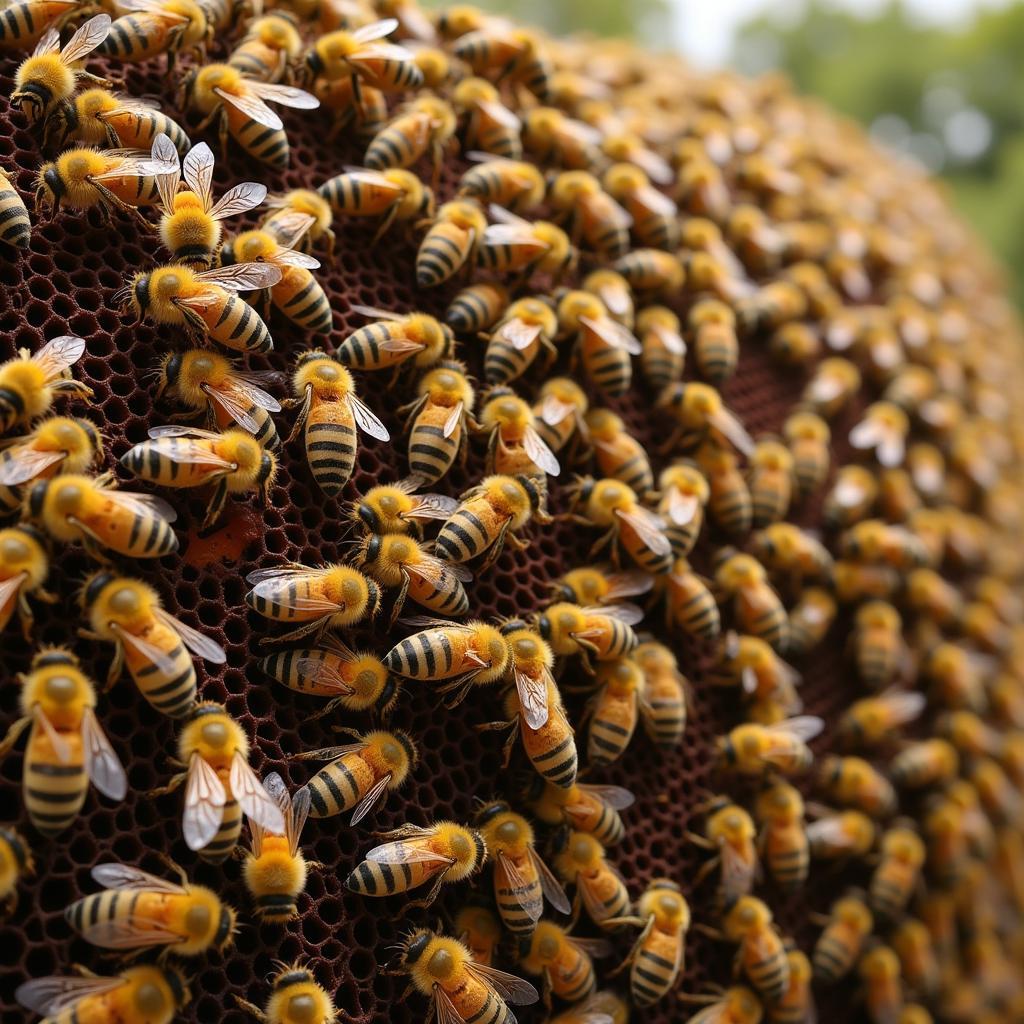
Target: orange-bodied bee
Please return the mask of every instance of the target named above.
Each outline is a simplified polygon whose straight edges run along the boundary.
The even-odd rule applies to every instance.
[[[490,216],[499,223],[489,225],[484,232],[477,255],[479,267],[504,275],[519,272],[522,279],[528,279],[535,271],[551,275],[557,280],[575,264],[576,252],[566,233],[558,226],[547,221],[528,221],[493,203],[489,207]]]
[[[394,223],[407,222],[416,217],[432,215],[433,192],[412,172],[399,168],[390,168],[379,172],[353,167],[329,179],[318,187],[316,195],[328,204],[333,213],[351,217],[381,217],[380,223],[374,236],[374,242],[383,236]]]
[[[289,143],[281,118],[267,105],[267,101],[296,109],[314,109],[321,104],[317,98],[300,89],[276,83],[260,81],[246,77],[236,68],[224,63],[209,63],[193,69],[185,82],[185,94],[189,105],[204,117],[197,128],[200,132],[216,120],[222,148],[226,155],[227,141],[229,133],[250,157],[279,170],[287,168],[290,157]]]
[[[494,860],[493,886],[498,911],[506,928],[520,939],[531,936],[541,916],[545,898],[559,913],[570,913],[570,904],[560,884],[534,849],[534,830],[524,817],[512,811],[507,803],[497,801],[482,808],[476,818],[476,823],[486,845],[488,856]]]
[[[333,123],[327,135],[328,140],[336,139],[339,134],[347,130],[352,131],[360,142],[365,143],[372,139],[385,128],[388,117],[388,100],[384,92],[360,82],[356,75],[333,80],[316,78],[310,86],[322,108],[333,115]]]
[[[732,451],[716,444],[705,444],[698,450],[696,459],[708,482],[710,492],[708,506],[715,521],[733,537],[741,537],[749,533],[752,521],[752,499],[745,479],[738,467],[738,460]]]
[[[447,474],[458,456],[464,458],[470,429],[475,424],[472,415],[476,400],[475,390],[468,377],[465,365],[455,360],[443,360],[437,367],[424,373],[417,385],[417,398],[411,403],[400,408],[397,412],[407,414],[408,458],[411,476],[421,485],[433,484]]]
[[[274,286],[281,278],[281,269],[271,264],[255,263],[223,267],[198,273],[183,265],[173,264],[138,274],[114,296],[114,302],[135,312],[138,323],[147,315],[157,322],[185,328],[186,334],[202,339],[206,338],[237,351],[262,353],[272,350],[273,344],[269,329],[256,312],[235,292],[259,290]]]
[[[586,707],[584,717],[589,721],[587,753],[589,762],[596,766],[605,766],[620,758],[628,746],[636,728],[645,682],[641,669],[630,657],[600,662],[595,671],[597,691]]]
[[[279,82],[286,77],[290,67],[301,54],[302,39],[294,22],[288,14],[272,12],[250,22],[237,46],[232,49],[227,62],[248,77],[269,82]]]
[[[479,429],[488,435],[487,472],[513,476],[520,474],[531,477],[542,477],[545,473],[556,477],[560,472],[560,463],[537,432],[532,407],[509,388],[502,385],[491,389],[480,415]]]
[[[566,825],[576,830],[589,833],[605,846],[617,845],[625,835],[625,828],[619,812],[633,805],[635,799],[632,793],[620,787],[574,783],[566,787],[537,779],[537,788],[532,789],[529,798],[530,808],[542,822],[551,825]]]
[[[276,621],[301,623],[297,629],[274,638],[275,642],[297,639],[315,632],[320,638],[328,629],[348,627],[376,614],[380,599],[380,590],[375,582],[356,569],[340,565],[327,565],[317,568],[292,563],[284,566],[259,570],[248,574],[245,579],[254,588],[245,595],[246,603],[263,617]]]
[[[929,563],[930,557],[927,544],[910,529],[900,526],[886,523],[878,519],[867,519],[851,525],[840,538],[840,552],[844,557],[863,564],[876,565],[889,565],[903,573]]]
[[[95,477],[67,474],[34,484],[27,498],[26,507],[29,517],[40,524],[51,537],[64,543],[80,543],[90,555],[104,561],[103,549],[136,558],[157,558],[175,551],[179,544],[170,524],[176,520],[176,512],[165,501],[150,495],[118,491],[110,474]]]
[[[708,298],[697,301],[689,312],[687,323],[694,336],[694,358],[700,376],[716,387],[721,387],[735,372],[739,357],[739,345],[737,337],[735,315],[731,307],[718,299]]]
[[[585,171],[564,171],[555,178],[549,190],[549,199],[553,207],[567,217],[571,238],[581,238],[604,259],[617,260],[629,251],[629,233],[633,218],[603,188],[595,176]]]
[[[351,517],[371,533],[412,533],[420,536],[422,521],[445,520],[457,509],[458,502],[453,498],[438,494],[414,494],[422,482],[417,478],[411,478],[396,484],[377,485],[366,492],[358,502],[353,503]]]
[[[106,219],[113,208],[129,214],[140,220],[144,220],[138,208],[158,204],[159,196],[157,171],[143,151],[104,151],[83,147],[67,149],[54,161],[40,165],[35,192],[36,214],[48,209],[53,216],[62,208],[80,211],[98,208]]]
[[[57,396],[65,393],[82,398],[92,397],[92,391],[84,384],[73,379],[70,373],[71,368],[85,354],[86,344],[83,339],[72,336],[62,336],[49,340],[34,354],[25,349],[19,349],[17,356],[0,364],[0,432],[5,432],[15,425],[29,423],[45,414]]]
[[[520,136],[522,125],[518,116],[502,103],[498,90],[487,80],[469,76],[456,85],[452,93],[452,102],[455,109],[466,116],[463,145],[465,149],[490,154],[513,161],[519,161],[522,156],[522,144]]]
[[[353,29],[341,28],[321,35],[305,57],[304,65],[307,75],[332,81],[351,77],[357,90],[362,84],[384,92],[398,92],[416,89],[423,84],[423,76],[414,62],[414,53],[406,47],[381,41],[398,27],[397,19],[387,18]]]
[[[550,643],[555,654],[560,657],[580,655],[589,671],[591,660],[605,661],[628,656],[638,645],[639,641],[632,627],[642,619],[643,611],[635,606],[607,605],[588,607],[568,602],[560,602],[551,605],[537,617],[540,634]]]
[[[857,465],[846,465],[839,468],[834,483],[825,497],[822,513],[825,525],[830,528],[846,528],[863,520],[871,511],[878,496],[878,484],[876,478],[865,467]]]
[[[948,641],[937,644],[924,655],[920,667],[921,674],[931,685],[933,695],[946,707],[973,710],[979,713],[984,710],[986,702],[984,679],[985,664],[975,656],[973,652],[960,645]]]
[[[806,743],[819,734],[825,724],[820,718],[813,716],[797,716],[769,726],[747,723],[736,727],[727,735],[719,737],[716,745],[721,759],[725,766],[743,775],[760,776],[773,769],[784,775],[798,774],[807,771],[813,762],[813,756]]]
[[[821,766],[820,781],[828,796],[844,805],[853,807],[875,817],[886,817],[893,813],[898,802],[893,785],[886,776],[862,758],[830,756],[824,759]]]
[[[676,558],[667,577],[665,596],[666,621],[689,635],[706,640],[717,638],[721,630],[720,612],[713,594],[704,578],[694,571],[686,558]]]
[[[537,207],[543,200],[545,192],[544,179],[539,169],[532,163],[498,158],[485,154],[479,154],[478,163],[466,171],[460,180],[459,195],[475,199],[482,203],[499,207],[515,212],[523,212]],[[468,157],[473,160],[474,155],[470,153]]]
[[[45,838],[56,837],[72,824],[83,806],[90,781],[106,797],[119,802],[126,796],[128,784],[127,777],[119,759],[103,731],[95,714],[97,701],[94,684],[81,670],[78,659],[67,649],[47,647],[34,655],[27,675],[19,675],[21,717],[13,722],[0,744],[0,757],[7,755],[27,727],[31,726],[23,763],[23,784],[24,802],[30,821]]]
[[[861,384],[861,374],[855,365],[847,359],[836,357],[831,357],[820,361],[802,393],[802,401],[810,410],[826,420],[833,419],[852,399],[859,392]]]
[[[628,598],[645,594],[651,591],[655,582],[648,574],[638,571],[617,572],[608,567],[583,567],[569,571],[552,586],[552,595],[559,600],[574,602],[582,606],[616,605],[622,603]]]
[[[437,97],[425,96],[415,99],[399,109],[371,140],[367,148],[364,159],[365,166],[374,171],[382,172],[389,168],[410,168],[430,150],[437,175],[447,142],[454,136],[457,125],[456,114],[447,102]]]
[[[296,760],[330,761],[307,784],[311,802],[311,816],[318,818],[331,817],[352,810],[350,824],[355,825],[371,812],[387,793],[399,789],[418,762],[418,751],[410,737],[403,732],[374,731],[364,734],[353,733],[356,743],[294,754]]]
[[[62,49],[59,32],[53,25],[44,32],[31,56],[22,61],[15,72],[14,85],[10,100],[26,117],[31,127],[44,121],[57,109],[73,97],[79,80],[86,79],[97,85],[107,85],[106,81],[86,72],[79,63],[100,47],[111,29],[111,18],[106,14],[99,14],[80,26]]]
[[[867,951],[858,965],[867,1012],[873,1024],[898,1024],[904,1007],[904,999],[900,963],[897,956],[889,946],[879,945]]]
[[[537,924],[531,937],[523,939],[520,946],[521,964],[526,971],[542,978],[546,998],[553,995],[567,1002],[579,1002],[593,993],[596,987],[596,977],[593,958],[609,955],[610,947],[602,940],[588,939],[570,935],[566,929],[549,920],[540,920]]]
[[[641,366],[645,379],[653,389],[659,391],[682,379],[688,347],[682,336],[679,318],[666,306],[652,305],[641,310],[636,320],[636,329],[641,345]]]
[[[671,439],[671,446],[679,445],[685,449],[691,449],[701,444],[709,436],[716,441],[726,441],[744,455],[751,456],[755,450],[754,442],[737,417],[726,408],[718,391],[709,385],[699,382],[676,382],[662,392],[657,401],[658,408],[664,409],[676,422],[677,426]]]
[[[647,248],[637,249],[622,257],[613,264],[613,269],[623,276],[635,291],[650,295],[659,294],[669,299],[678,294],[682,288],[685,278],[685,269],[677,256],[660,250]]]
[[[419,246],[416,259],[416,283],[421,288],[437,287],[474,262],[478,246],[487,228],[486,216],[477,202],[471,199],[461,199],[442,204]]]
[[[849,893],[832,904],[827,922],[815,945],[813,953],[813,966],[815,978],[827,984],[834,984],[847,976],[859,959],[865,943],[874,926],[874,918],[869,908],[858,893]]]
[[[504,318],[509,305],[509,291],[498,283],[483,282],[465,287],[457,293],[445,312],[445,322],[457,333],[482,335]]]
[[[720,880],[717,894],[720,906],[729,906],[739,898],[750,894],[760,873],[760,866],[756,844],[756,829],[752,818],[746,810],[722,797],[714,797],[704,805],[708,811],[703,835],[687,831],[686,838],[695,845],[714,852],[714,856],[703,864],[694,879],[695,885],[714,871],[720,868]]]
[[[806,832],[812,857],[816,859],[833,860],[865,856],[875,844],[876,828],[872,819],[860,811],[850,810],[826,815],[807,825]]]
[[[163,53],[167,54],[167,74],[171,72],[176,56],[180,53],[187,53],[200,60],[205,56],[206,44],[212,34],[204,9],[194,0],[117,0],[116,9],[124,13],[110,24],[109,33],[97,49],[97,55],[124,62],[144,61]]]
[[[450,353],[454,343],[453,333],[447,325],[424,313],[401,314],[372,307],[353,305],[351,311],[377,321],[352,332],[336,349],[335,358],[348,367],[365,371],[383,370],[399,366],[407,362],[419,369],[425,369],[435,365]]]
[[[644,682],[640,710],[645,730],[652,741],[663,751],[675,749],[682,741],[686,725],[691,689],[689,681],[679,672],[677,658],[667,646],[653,641],[646,641],[638,646],[632,656],[644,674]]]
[[[791,656],[805,655],[822,643],[835,619],[838,609],[834,597],[826,590],[820,587],[808,587],[801,592],[796,603],[789,611],[789,630],[787,650]]]
[[[493,330],[489,335],[481,333],[488,343],[484,358],[484,377],[491,385],[506,384],[520,377],[532,365],[543,350],[545,357],[545,369],[549,368],[558,355],[553,340],[558,329],[557,316],[549,304],[541,298],[522,298],[504,308]],[[493,287],[484,285],[479,288]]]
[[[927,702],[925,696],[919,692],[889,689],[876,696],[864,698],[853,703],[841,716],[838,726],[838,733],[848,746],[874,746],[896,735],[902,727],[918,718],[924,710]]]
[[[748,485],[751,493],[754,527],[762,527],[783,520],[789,510],[792,496],[793,470],[793,458],[789,451],[781,442],[771,439],[758,441],[750,457],[750,464]]]
[[[791,453],[793,461],[793,474],[799,496],[805,497],[814,492],[823,485],[828,475],[831,459],[830,448],[831,432],[827,423],[815,413],[804,411],[790,415],[783,425],[782,432]]]
[[[570,442],[581,441],[585,435],[584,417],[589,407],[589,400],[578,384],[566,377],[549,378],[542,385],[534,408],[538,431],[551,449],[557,453],[570,446]]]
[[[604,187],[612,198],[623,205],[627,214],[631,217],[633,235],[642,246],[672,251],[678,247],[680,232],[677,209],[674,202],[651,185],[649,176],[644,170],[629,163],[615,163],[604,172]]]
[[[767,642],[759,638],[730,631],[721,643],[717,663],[712,670],[709,680],[717,685],[741,687],[744,695],[752,699],[755,707],[770,702],[782,712],[782,718],[802,710],[802,703],[797,692],[800,676],[787,662],[783,661]],[[750,718],[763,724],[773,724],[773,720],[760,718],[751,713]]]
[[[687,1020],[685,1024],[761,1024],[764,1012],[764,1008],[756,993],[746,986],[736,985],[729,988],[706,995],[681,997],[690,1002],[710,1004]]]
[[[618,480],[644,499],[654,488],[654,475],[647,453],[637,440],[629,434],[621,417],[607,409],[593,409],[583,418],[590,441],[595,451],[595,458],[598,470],[606,477]]]
[[[744,554],[732,554],[715,571],[715,582],[722,592],[733,599],[736,617],[744,631],[765,640],[778,650],[785,646],[788,634],[788,622],[785,609],[778,595],[768,582],[765,568],[752,556]]]
[[[351,372],[337,360],[319,349],[300,354],[293,377],[293,387],[296,397],[286,404],[300,406],[290,440],[303,431],[305,448],[310,470],[319,487],[328,496],[338,495],[350,478],[355,465],[357,429],[380,441],[390,441],[390,434],[378,418],[357,396]]]
[[[0,530],[0,631],[6,628],[17,610],[26,642],[31,640],[34,619],[28,597],[33,596],[47,603],[53,603],[58,599],[43,587],[49,572],[49,560],[42,538],[34,528],[26,524],[19,525]]]
[[[620,397],[628,391],[632,380],[632,367],[630,356],[642,354],[642,346],[629,330],[610,316],[606,306],[597,296],[585,291],[567,291],[559,301],[557,312],[560,330],[565,335],[574,337],[579,357],[586,374],[604,395],[610,398]]]
[[[163,133],[169,137],[179,156],[185,156],[191,144],[184,129],[160,109],[141,99],[113,93],[104,88],[92,88],[79,93],[71,102],[55,111],[53,118],[56,125],[54,132],[62,145],[71,139],[83,146],[106,147],[117,149],[150,150],[157,135]]]
[[[947,740],[937,737],[911,743],[894,756],[889,766],[889,775],[898,786],[915,789],[947,783],[955,777],[960,767],[960,758],[956,748]]]
[[[577,886],[572,908],[578,916],[581,906],[593,922],[603,929],[619,928],[621,918],[631,910],[630,896],[623,880],[617,869],[608,861],[604,848],[594,836],[586,832],[568,829],[562,831],[555,839],[554,869],[565,884]]]
[[[6,8],[7,13],[0,23],[0,51],[23,50],[38,42],[41,36],[53,26],[63,23],[81,7],[80,0],[16,0]]]
[[[811,985],[813,974],[811,963],[806,954],[798,949],[791,949],[785,954],[789,967],[789,983],[781,999],[769,1009],[769,1021],[773,1024],[803,1024],[816,1018],[816,1008]]]
[[[766,865],[780,887],[787,892],[795,892],[805,884],[809,873],[809,842],[804,823],[804,804],[802,795],[791,785],[780,780],[758,795],[754,811],[762,827],[761,848]]]
[[[785,947],[773,922],[773,916],[767,905],[755,897],[747,895],[738,899],[726,913],[723,922],[723,933],[727,939],[739,945],[737,961],[747,977],[764,1001],[772,1005],[779,1001],[789,986],[790,972]]]

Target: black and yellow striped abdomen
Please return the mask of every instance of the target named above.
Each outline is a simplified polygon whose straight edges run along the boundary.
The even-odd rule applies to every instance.
[[[685,700],[681,692],[674,688],[666,688],[660,693],[649,684],[645,697],[647,712],[645,720],[647,733],[658,747],[666,751],[676,748],[681,742],[686,722]]]
[[[323,492],[332,497],[340,492],[352,475],[355,463],[357,440],[355,422],[348,400],[330,401],[314,397],[304,429],[304,435],[307,458],[312,475]]]
[[[332,817],[355,807],[376,781],[368,764],[360,756],[349,754],[325,766],[307,783],[310,794],[312,817]]]
[[[310,271],[303,267],[282,266],[282,280],[270,288],[273,304],[297,326],[311,332],[324,333],[331,331],[332,317],[329,301],[322,287]]]
[[[535,340],[524,348],[518,348],[506,341],[500,334],[496,334],[489,342],[485,353],[484,366],[484,378],[490,384],[504,384],[519,378],[535,360],[540,350],[540,342]]]
[[[428,116],[412,115],[407,117],[400,117],[377,133],[371,141],[365,155],[365,166],[373,170],[380,171],[391,168],[409,168],[425,153],[429,142],[431,121]]]
[[[618,759],[629,744],[637,723],[637,702],[635,693],[622,696],[603,691],[598,694],[592,715],[588,738],[587,754],[589,763],[593,765],[607,765]]]
[[[209,337],[214,341],[226,347],[237,351],[261,353],[270,351],[274,346],[268,327],[253,307],[238,295],[225,291],[215,304],[211,303],[203,317]]]
[[[425,236],[418,250],[416,261],[416,274],[417,284],[421,287],[434,287],[449,279],[459,271],[465,263],[470,253],[472,236],[464,227],[442,221],[432,226]]]
[[[563,954],[559,958],[548,970],[552,993],[567,1002],[575,1003],[585,998],[596,988],[596,979],[593,964],[589,956],[576,948],[571,942],[566,942]]]
[[[630,978],[631,991],[634,1001],[641,1007],[648,1007],[659,1001],[674,985],[679,972],[682,958],[682,939],[653,928],[637,951],[631,967]]]
[[[176,453],[189,451],[196,442],[192,439],[171,436],[142,442],[132,447],[119,461],[137,477],[171,488],[188,488],[202,486],[213,481],[224,473],[223,469],[184,460],[180,461],[175,457]]]
[[[168,671],[147,658],[132,646],[123,645],[126,666],[143,696],[159,712],[173,718],[182,718],[194,707],[197,688],[197,678],[193,659],[176,632],[157,620],[152,625],[139,633],[141,639],[164,652],[165,657],[173,661],[173,670]]]
[[[620,397],[628,391],[632,380],[632,366],[629,353],[625,350],[608,345],[591,330],[585,330],[581,350],[583,369],[597,388],[608,397]]]
[[[515,935],[531,935],[542,912],[543,895],[538,873],[526,855],[519,858],[506,858],[513,860],[523,879],[523,884],[513,884],[497,861],[495,866],[494,889],[497,908],[504,924]]]
[[[444,427],[452,412],[451,408],[428,402],[413,421],[409,434],[408,455],[410,473],[415,474],[422,478],[424,485],[434,484],[448,472],[455,460],[462,442],[464,428],[461,421],[447,437],[444,432]]]
[[[183,32],[171,32],[169,23],[146,11],[136,14],[128,14],[115,19],[111,24],[109,34],[95,51],[99,55],[115,58],[122,61],[138,61],[145,60],[165,52],[175,52]]]
[[[23,768],[23,792],[26,810],[33,825],[44,837],[53,838],[72,825],[83,805],[88,787],[88,777],[84,766],[82,740],[77,732],[61,731],[60,735],[67,745],[70,757],[62,762],[56,755],[48,737],[34,722],[25,753]]]
[[[345,881],[345,886],[351,891],[368,896],[381,897],[407,891],[425,883],[437,874],[440,866],[436,863],[423,863],[419,862],[392,864],[371,862],[364,859],[349,875]]]
[[[430,581],[413,573],[409,574],[408,596],[423,607],[447,617],[459,617],[468,615],[470,604],[468,595],[462,583],[445,571],[445,586],[439,589]]]
[[[815,978],[829,984],[835,984],[849,973],[860,951],[860,943],[850,929],[841,924],[834,923],[827,926],[815,946],[812,961]]]
[[[753,986],[767,1003],[777,1002],[785,992],[789,983],[789,965],[783,944],[774,932],[768,932],[762,936],[755,947],[752,943],[746,943],[743,955],[743,964],[747,975]]]
[[[770,829],[765,839],[764,852],[765,862],[778,885],[786,891],[795,892],[806,883],[809,871],[809,846],[802,828],[798,825]]]
[[[674,574],[669,583],[671,589],[670,602],[671,617],[675,624],[689,635],[711,640],[720,633],[721,624],[720,611],[712,593],[695,574],[689,574],[682,577]]]
[[[253,120],[230,104],[226,104],[223,109],[229,132],[246,152],[255,159],[275,169],[282,170],[288,167],[290,156],[290,150],[287,135],[284,129],[269,128]]]
[[[520,734],[524,749],[537,772],[550,783],[561,788],[568,788],[576,782],[578,768],[578,754],[573,731],[561,709],[549,707],[548,721],[538,729],[534,730],[524,721],[520,719]]]
[[[659,513],[666,523],[664,532],[672,547],[672,553],[677,558],[684,558],[689,556],[695,545],[703,523],[703,513],[700,508],[696,509],[693,517],[688,523],[681,525],[673,522],[666,509],[659,509]]]
[[[435,541],[435,554],[450,562],[463,562],[473,558],[485,551],[495,541],[498,531],[495,514],[484,500],[464,502],[442,526]]]
[[[29,246],[31,232],[31,222],[26,206],[19,193],[4,173],[0,172],[0,242],[16,248],[23,249]],[[0,14],[0,24],[2,24],[2,15],[8,12],[3,10]]]
[[[380,322],[366,325],[352,333],[339,347],[335,354],[337,359],[347,366],[356,369],[384,369],[396,364],[408,357],[408,353],[397,353],[381,348],[382,344],[392,338],[396,329],[400,326],[394,322]]]

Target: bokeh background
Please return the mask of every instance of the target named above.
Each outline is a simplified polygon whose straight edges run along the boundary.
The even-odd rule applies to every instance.
[[[999,0],[476,0],[477,4],[564,33],[584,31],[600,35],[631,36],[656,49],[674,48],[700,67],[731,67],[751,74],[782,69],[804,91],[823,98],[840,111],[862,122],[879,142],[919,161],[947,182],[953,201],[986,239],[1007,268],[1007,287],[1024,308],[1024,4]]]

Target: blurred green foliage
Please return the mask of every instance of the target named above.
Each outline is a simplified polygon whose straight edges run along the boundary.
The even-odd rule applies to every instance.
[[[961,209],[1009,267],[1018,304],[1024,305],[1024,73],[1024,4],[1015,3],[1002,10],[979,10],[969,24],[947,29],[918,25],[896,1],[869,20],[814,0],[801,18],[781,20],[772,14],[745,25],[737,38],[734,60],[739,69],[756,73],[775,66],[788,72],[801,90],[817,95],[870,127],[878,137],[898,149],[912,153],[945,177]]]

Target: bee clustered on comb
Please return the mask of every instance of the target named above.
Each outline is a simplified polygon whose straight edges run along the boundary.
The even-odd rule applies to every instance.
[[[493,562],[472,560],[468,617],[493,622],[539,614],[566,573],[594,562],[590,547],[611,524],[624,571],[653,570],[655,586],[629,594],[647,610],[639,630],[672,647],[690,687],[683,741],[658,748],[641,725],[622,753],[594,755],[615,732],[599,712],[583,717],[593,686],[577,654],[556,668],[588,782],[629,788],[623,839],[606,852],[635,902],[658,877],[680,885],[696,924],[728,933],[725,944],[691,927],[678,983],[637,1019],[677,1022],[695,1012],[683,998],[729,982],[729,956],[747,927],[771,943],[759,905],[730,902],[749,888],[772,909],[776,928],[812,957],[831,904],[852,885],[865,888],[875,921],[844,982],[829,986],[815,954],[818,1011],[831,1020],[856,1019],[862,1004],[875,1023],[937,1021],[1016,1020],[1022,1015],[1020,835],[1022,631],[1019,546],[1021,333],[991,264],[921,172],[873,148],[857,129],[792,94],[780,79],[705,75],[618,42],[546,40],[461,7],[419,17],[414,4],[381,3],[295,10],[294,74],[328,109],[283,112],[291,159],[283,168],[228,122],[227,155],[212,168],[218,193],[253,178],[277,193],[320,186],[350,166],[386,167],[419,131],[415,198],[388,222],[334,212],[332,255],[323,240],[311,247],[332,318],[325,334],[267,310],[274,351],[242,354],[247,371],[287,373],[316,345],[350,364],[357,393],[391,436],[391,447],[362,434],[343,493],[325,497],[311,473],[303,437],[284,444],[263,505],[251,489],[227,499],[222,519],[203,530],[210,496],[175,493],[177,551],[151,561],[113,555],[116,571],[151,583],[167,611],[224,648],[225,664],[195,659],[200,700],[220,702],[245,730],[256,775],[278,771],[294,794],[315,772],[294,755],[340,742],[335,727],[405,731],[421,755],[402,788],[372,811],[372,829],[473,821],[480,804],[503,798],[522,812],[533,769],[516,744],[511,772],[502,768],[504,734],[478,729],[501,715],[501,691],[480,686],[449,710],[432,683],[405,679],[389,719],[341,707],[316,720],[323,701],[283,689],[255,668],[275,628],[246,604],[246,575],[286,563],[353,565],[362,533],[347,504],[409,472],[402,404],[414,401],[421,372],[364,373],[348,339],[368,322],[359,307],[445,316],[463,285],[490,281],[508,288],[496,304],[536,295],[551,304],[532,313],[551,342],[509,386],[532,406],[550,377],[569,374],[587,392],[592,453],[537,422],[562,467],[545,488],[553,523],[528,522]],[[93,888],[89,869],[114,860],[165,876],[165,854],[241,912],[233,947],[185,962],[193,997],[182,1020],[248,1020],[236,998],[264,1006],[276,962],[303,962],[349,1021],[423,1019],[426,1000],[401,998],[406,981],[382,970],[414,924],[455,929],[456,910],[491,888],[491,868],[444,889],[434,909],[397,916],[409,895],[375,901],[343,885],[372,845],[366,822],[310,821],[301,841],[312,867],[293,922],[258,924],[237,862],[202,863],[183,842],[180,795],[147,796],[171,778],[178,730],[125,678],[98,695],[97,716],[130,780],[121,803],[91,793],[72,827],[45,840],[28,823],[22,792],[23,756],[0,760],[0,822],[16,824],[35,861],[0,932],[19,981],[65,972],[78,961],[105,975],[123,969],[75,936],[62,911]],[[168,352],[186,348],[184,327],[122,321],[115,295],[134,275],[165,263],[158,235],[129,214],[62,209],[1,250],[9,282],[0,316],[0,362],[64,334],[86,341],[70,372],[94,391],[92,401],[57,395],[53,411],[90,420],[103,434],[102,461],[130,491],[149,491],[118,460],[181,409],[148,378]],[[454,352],[480,390],[474,415],[501,435],[495,448],[479,436],[430,490],[457,497],[497,467],[553,468],[497,385],[510,376],[487,340],[457,329]],[[11,680],[44,645],[72,647],[92,680],[105,679],[114,648],[73,632],[87,623],[75,596],[97,565],[77,544],[50,547],[52,607],[35,600],[30,645],[4,631],[4,671]],[[188,38],[170,75],[161,55],[130,64],[108,43],[88,65],[122,81],[127,96],[152,98],[193,139],[217,147],[216,129],[177,87],[193,70],[236,51],[248,14],[238,8],[203,55]],[[813,856],[806,882],[787,888],[766,846],[764,878],[751,870],[745,822],[725,819],[715,795],[726,793],[762,827],[773,811],[757,780],[791,773],[804,796]],[[39,166],[61,152],[54,136],[25,126],[37,105],[23,100],[3,111],[0,163],[22,195],[32,195]],[[488,170],[474,150],[527,161],[513,173],[525,197],[499,197],[529,228],[486,203],[447,205]],[[339,630],[348,645],[383,656],[414,627],[387,624],[395,591],[386,589],[377,618]],[[856,854],[826,860],[832,808],[863,808],[878,827]],[[336,70],[321,35],[396,16],[399,24],[369,30]],[[629,991],[629,974],[609,976],[635,940],[634,928],[611,934],[615,955],[596,962],[598,987]],[[495,963],[538,984],[536,961],[505,934]],[[743,979],[764,996],[770,1020],[807,1019],[775,1001],[771,980],[754,968]],[[613,423],[592,413],[610,408],[653,463],[654,491]],[[559,832],[535,821],[538,852],[561,873]],[[630,693],[629,666],[597,660],[598,681]],[[697,882],[709,856],[697,834],[723,842],[723,872]],[[384,140],[383,113],[430,115]],[[771,727],[799,712],[798,736],[824,731],[805,748]],[[0,92],[12,96],[16,68],[34,39],[3,62]],[[685,486],[659,474],[683,457],[699,466]],[[523,267],[507,266],[526,231],[536,251]],[[260,88],[265,100],[310,107],[298,93]],[[18,717],[19,685],[0,696],[5,722]],[[573,472],[628,481],[635,491],[574,479]],[[333,189],[339,207],[358,192],[354,179]],[[587,902],[577,932],[599,935]],[[384,35],[411,48],[413,59],[379,45]],[[296,413],[272,413],[284,437]],[[237,224],[255,228],[263,211],[243,212]],[[759,1019],[756,1000],[731,1019]],[[937,968],[916,955],[931,940]],[[5,991],[0,1015],[21,1013]],[[62,39],[87,15],[73,10]],[[796,1003],[801,970],[789,960]],[[15,202],[0,186],[0,214]]]

